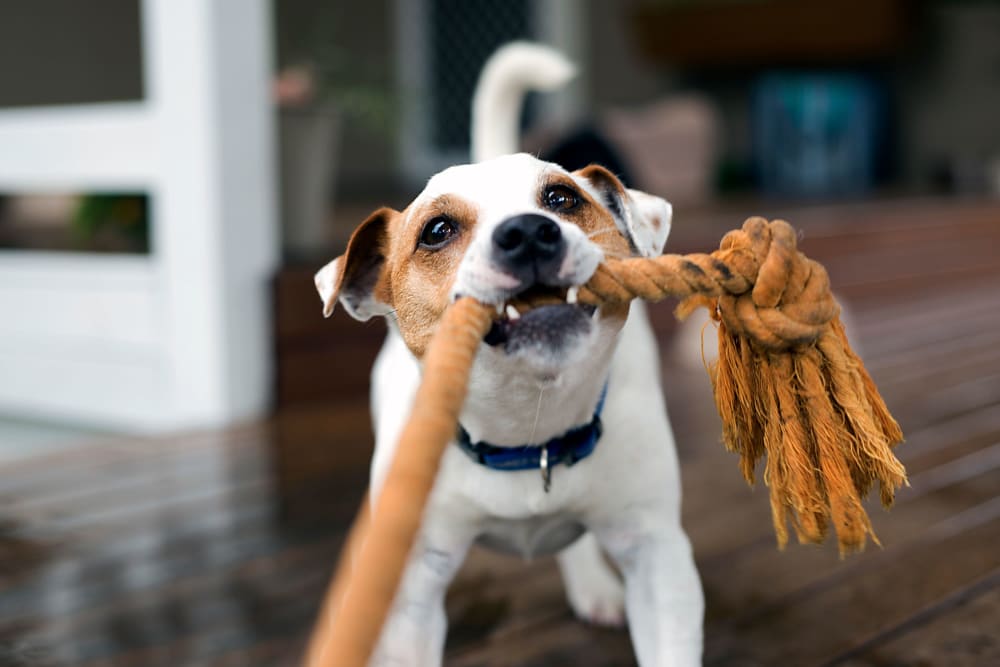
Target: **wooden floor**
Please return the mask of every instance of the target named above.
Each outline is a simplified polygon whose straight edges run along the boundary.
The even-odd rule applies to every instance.
[[[765,488],[749,491],[739,476],[735,457],[722,450],[699,361],[673,347],[669,306],[657,306],[654,318],[663,335],[668,398],[683,460],[685,525],[693,542],[707,600],[706,665],[1000,665],[1000,204],[925,202],[806,209],[787,215],[804,233],[802,249],[827,265],[838,293],[849,306],[854,338],[908,439],[898,451],[909,470],[911,486],[901,492],[891,513],[869,505],[882,546],[840,561],[834,545],[775,550]],[[0,665],[284,665],[296,662],[364,483],[370,435],[364,398],[351,398],[317,408],[288,409],[272,420],[216,432],[185,434],[163,439],[121,439],[0,468]],[[592,629],[572,619],[551,558],[526,563],[477,550],[470,558],[449,595],[448,665],[634,665],[626,632]],[[706,215],[678,219],[674,250],[704,249],[739,217]]]

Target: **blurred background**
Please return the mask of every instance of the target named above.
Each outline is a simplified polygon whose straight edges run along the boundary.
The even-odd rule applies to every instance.
[[[939,645],[980,658],[1000,649],[982,633],[959,640],[926,609],[958,609],[966,632],[996,617],[999,555],[974,537],[999,529],[1000,356],[997,351],[1000,222],[1000,3],[983,0],[630,0],[619,2],[556,0],[37,0],[0,6],[0,664],[293,664],[365,481],[371,438],[367,415],[367,376],[385,328],[322,315],[311,274],[340,252],[354,227],[379,205],[405,206],[432,173],[468,159],[470,98],[481,64],[496,47],[517,38],[555,45],[579,65],[579,76],[564,91],[528,97],[522,119],[524,149],[574,168],[601,160],[633,186],[664,196],[675,204],[671,251],[707,250],[748,215],[787,218],[803,231],[803,249],[827,264],[865,358],[910,437],[912,500],[884,530],[909,547],[841,568],[832,550],[810,551],[799,571],[772,553],[766,503],[760,488],[738,522],[702,490],[724,465],[725,499],[744,498],[734,461],[721,451],[693,328],[679,330],[667,305],[653,310],[685,470],[686,518],[709,594],[708,663],[805,664],[884,657],[935,662]],[[479,553],[449,599],[451,664],[627,664],[632,658],[623,634],[589,630],[571,620],[549,560],[529,569]],[[855,619],[827,642],[776,643],[776,619],[749,620],[745,609],[760,604],[790,623],[800,617],[781,606],[807,591],[829,593],[802,613]],[[944,554],[968,545],[971,562],[886,611],[867,598],[891,566],[903,590],[935,565],[916,558],[930,531]],[[774,588],[732,587],[723,564],[735,561]],[[916,617],[931,640],[899,643]],[[526,598],[509,583],[526,575],[538,584]],[[502,658],[512,636],[528,648]]]

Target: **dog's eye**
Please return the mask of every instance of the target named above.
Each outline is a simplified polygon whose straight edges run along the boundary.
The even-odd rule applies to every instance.
[[[421,232],[419,239],[419,245],[425,248],[435,250],[441,248],[456,236],[458,232],[458,227],[455,222],[446,217],[440,216],[432,219],[426,223]]]
[[[543,202],[546,207],[555,212],[568,212],[574,210],[580,204],[580,199],[577,193],[569,187],[562,185],[554,185],[547,188],[543,194]]]

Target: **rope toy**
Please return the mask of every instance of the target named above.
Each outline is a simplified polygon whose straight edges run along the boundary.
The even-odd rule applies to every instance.
[[[606,260],[579,293],[579,301],[597,306],[640,298],[655,301],[668,297],[684,298],[677,311],[682,316],[701,304],[710,308],[718,324],[719,356],[710,373],[727,449],[739,453],[742,474],[752,485],[758,461],[767,454],[764,480],[769,489],[774,528],[780,548],[787,544],[790,522],[800,542],[822,542],[832,522],[842,554],[863,549],[869,535],[878,543],[861,500],[878,480],[882,504],[890,507],[897,488],[906,483],[905,470],[891,450],[903,437],[864,367],[847,342],[825,268],[796,250],[796,232],[786,222],[749,218],[740,230],[729,231],[715,253]],[[475,353],[492,320],[495,308],[461,297],[447,310],[425,355],[423,379],[382,492],[366,529],[356,525],[307,654],[307,666],[367,664],[406,564],[443,451],[454,435]],[[354,561],[350,579],[345,581],[347,559]]]

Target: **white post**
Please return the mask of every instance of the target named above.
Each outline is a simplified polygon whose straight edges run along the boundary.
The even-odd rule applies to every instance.
[[[270,9],[267,0],[144,0],[143,10],[147,96],[157,132],[159,167],[153,190],[153,247],[162,293],[169,388],[174,426],[219,424],[258,414],[267,406],[271,382],[271,329],[268,282],[278,262],[272,109],[270,99]]]

